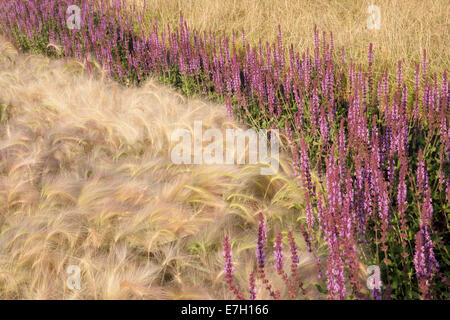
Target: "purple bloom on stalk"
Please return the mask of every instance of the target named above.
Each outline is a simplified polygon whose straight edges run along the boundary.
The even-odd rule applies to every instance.
[[[294,143],[292,146],[293,162],[294,177],[298,176],[300,171],[299,168],[298,152],[297,147]]]
[[[449,105],[450,100],[449,89],[449,84],[447,76],[447,70],[444,70],[443,77],[442,75],[441,94],[441,109],[447,110],[447,108]]]
[[[227,279],[232,279],[234,274],[235,269],[232,264],[231,260],[232,256],[230,241],[228,235],[225,235],[223,247],[224,248],[223,255],[223,256],[225,260],[225,266],[224,271]]]
[[[327,223],[328,222],[325,216],[325,211],[322,204],[322,195],[320,191],[319,190],[319,194],[317,196],[318,221],[320,230],[323,232],[324,232],[324,239],[327,240],[327,232],[328,228]]]
[[[314,28],[314,38],[315,48],[319,48],[319,38],[318,33],[317,26],[315,23]]]
[[[426,79],[424,84],[423,87],[422,101],[423,107],[423,112],[425,113],[429,113],[430,99],[431,101],[430,95],[431,95],[430,91],[430,87],[428,85],[428,80]]]
[[[377,93],[378,105],[381,106],[383,105],[383,99],[384,95],[382,81],[383,83],[383,81],[381,76],[378,82],[377,91]]]
[[[427,184],[425,192],[425,196],[423,199],[423,203],[421,206],[421,225],[426,226],[431,226],[433,211],[432,201],[431,196],[431,191],[429,186]]]
[[[255,300],[256,298],[256,294],[257,292],[255,286],[255,274],[253,271],[250,273],[249,282],[249,286],[250,300]]]
[[[434,246],[430,236],[433,210],[430,187],[428,185],[428,177],[423,158],[423,154],[422,150],[419,150],[418,159],[417,180],[418,190],[421,194],[422,202],[420,205],[421,216],[420,229],[416,235],[414,263],[417,279],[418,277],[420,291],[423,299],[430,299],[430,289],[431,281],[438,271],[439,265],[435,257],[433,248]]]
[[[337,299],[341,300],[345,299],[346,295],[346,291],[344,273],[344,265],[339,253],[339,246],[337,238],[334,232],[331,237],[328,238],[328,245],[330,249],[330,252],[328,256],[327,267],[327,281],[328,295],[330,299]]]
[[[357,213],[357,217],[359,224],[359,233],[360,237],[359,241],[365,241],[364,236],[366,233],[366,223],[368,216],[367,208],[368,204],[368,199],[366,199],[366,194],[368,193],[365,188],[366,180],[367,180],[366,175],[367,177],[366,169],[362,165],[362,161],[361,157],[358,153],[355,157],[355,179],[356,177],[355,186],[355,209]]]
[[[448,104],[450,96],[448,95],[449,87],[448,88],[447,73],[445,69],[442,79],[442,81],[440,99],[440,116],[439,114],[440,122],[440,132],[441,142],[443,146],[447,146],[447,140],[446,142],[449,133],[447,124],[448,118]]]
[[[417,176],[417,184],[418,194],[420,198],[424,195],[428,185],[428,176],[423,159],[423,151],[419,149],[418,155]]]
[[[362,100],[363,108],[366,104],[367,100],[367,94],[368,96],[367,90],[366,77],[366,73],[364,72],[363,71],[361,83],[362,97],[363,98]],[[361,65],[360,66],[361,68]]]
[[[384,96],[384,104],[386,108],[388,104],[389,86],[389,82],[388,71],[386,68],[382,84]]]
[[[290,248],[291,256],[291,275],[294,281],[290,283],[295,284],[289,289],[292,300],[295,296],[297,291],[297,288],[301,288],[303,294],[306,294],[306,290],[303,287],[303,283],[300,278],[297,271],[299,260],[299,258],[297,254],[297,246],[296,246],[294,238],[291,231],[289,231],[288,234],[288,239]],[[286,284],[289,286],[289,281],[287,281],[287,277],[286,274],[284,275]]]
[[[417,277],[419,278],[424,276],[427,274],[426,265],[426,261],[424,249],[424,239],[423,235],[422,230],[419,230],[416,235],[415,240],[415,247],[414,264],[416,272]]]
[[[282,242],[282,233],[278,232],[274,246],[275,250],[274,252],[275,264],[275,268],[278,273],[281,274],[283,270],[283,265],[284,257],[283,250],[284,246]]]
[[[279,292],[273,290],[271,285],[268,279],[266,279],[264,268],[266,259],[264,251],[265,244],[267,237],[267,233],[266,228],[263,217],[262,212],[259,212],[259,219],[258,236],[256,254],[257,261],[257,265],[258,269],[257,270],[259,277],[262,281],[266,288],[274,299],[279,299]]]
[[[264,251],[265,243],[267,237],[267,233],[266,228],[263,217],[262,212],[259,212],[259,221],[258,234],[257,247],[256,254],[257,260],[257,264],[260,269],[264,268],[265,263],[265,259],[266,259]]]
[[[301,90],[299,94],[297,87],[297,86],[294,82],[294,91],[293,89],[294,94],[295,102],[297,106],[297,111],[295,115],[295,124],[297,129],[299,129],[302,127],[303,113],[303,103],[302,101]]]
[[[301,171],[303,183],[303,187],[307,190],[312,194],[313,194],[313,190],[309,165],[309,162],[307,154],[307,148],[306,143],[304,139],[304,135],[302,133],[300,143],[300,161]]]
[[[314,218],[311,203],[309,197],[309,192],[307,192],[305,193],[306,213],[306,218],[309,232],[313,232],[314,222]]]
[[[328,190],[327,194],[329,209],[328,213],[330,214],[330,217],[337,217],[341,203],[342,197],[342,193],[340,188],[340,184],[339,169],[336,163],[334,155],[334,144],[331,149],[329,157],[326,160],[326,185]],[[326,230],[326,232],[331,233],[331,230]]]
[[[376,300],[382,300],[381,289],[379,289],[373,288],[371,293],[372,293],[373,298]]]
[[[320,281],[323,277],[321,265],[320,259],[319,257],[315,257],[316,267],[318,274],[318,278]]]
[[[293,135],[292,130],[290,125],[290,121],[287,119],[285,119],[285,130],[286,136],[288,140],[289,144],[292,144],[293,139]]]
[[[405,251],[401,254],[406,254],[406,242],[405,240],[407,236],[407,232],[405,212],[408,204],[406,199],[407,193],[407,189],[405,180],[408,166],[407,158],[405,154],[405,150],[402,148],[400,151],[399,160],[400,164],[399,175],[398,192],[397,196],[398,208],[401,226],[401,231],[400,233],[402,241],[402,246]]]
[[[349,92],[350,93],[354,93],[355,83],[355,77],[354,66],[352,62],[350,62],[348,74]]]
[[[390,262],[387,257],[387,251],[388,247],[387,244],[388,242],[387,237],[389,226],[390,219],[389,212],[390,205],[389,196],[387,188],[387,182],[383,180],[382,174],[379,169],[374,175],[378,175],[379,193],[378,199],[379,205],[379,216],[381,223],[381,238],[380,240],[383,244],[382,249],[385,255],[385,259],[384,261],[386,265]]]
[[[225,235],[224,240],[223,249],[224,247],[223,256],[225,260],[225,267],[224,269],[226,282],[228,285],[230,290],[235,295],[236,299],[243,300],[244,298],[242,294],[239,290],[233,283],[234,268],[231,261],[232,255],[230,241],[228,235]]]
[[[339,132],[338,139],[338,148],[339,148],[338,152],[338,156],[340,175],[341,177],[345,176],[345,158],[347,154],[346,140],[344,124],[345,119],[341,119]]]
[[[312,250],[310,238],[308,233],[303,225],[301,225],[300,228],[304,239],[307,245],[307,249],[311,254]]]
[[[328,128],[327,119],[325,115],[325,110],[324,105],[321,106],[320,115],[320,129],[322,141],[323,141],[325,145],[327,144],[328,140]]]
[[[415,246],[414,264],[417,278],[419,282],[419,288],[423,299],[430,299],[431,294],[430,289],[431,283],[434,277],[438,271],[439,265],[434,255],[433,248],[433,244],[430,238],[429,230],[428,226],[422,226],[416,235]]]
[[[299,258],[297,252],[297,247],[291,231],[289,231],[288,234],[289,246],[290,244],[291,259],[293,264],[298,264],[299,262]]]
[[[304,88],[302,89],[309,90],[310,90],[311,78],[311,61],[309,58],[309,47],[307,50],[307,58],[306,56],[303,60],[303,69],[304,69],[303,73],[305,77],[304,82]]]
[[[320,106],[319,105],[319,100],[317,86],[317,81],[314,81],[313,94],[312,94],[310,110],[311,114],[311,120],[312,130],[313,134],[316,134],[316,130],[318,121],[318,115]]]
[[[432,277],[438,273],[439,269],[439,264],[435,257],[434,252],[434,244],[431,239],[430,232],[431,228],[427,226],[423,228],[424,230],[423,235],[424,233],[424,244],[426,256],[427,257],[428,269],[431,273],[431,277]]]

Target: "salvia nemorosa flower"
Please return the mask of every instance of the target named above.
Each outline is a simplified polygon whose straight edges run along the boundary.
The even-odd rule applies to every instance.
[[[283,250],[284,246],[282,242],[282,234],[280,231],[277,235],[274,245],[275,270],[277,271],[277,272],[282,278],[284,282],[289,289],[289,293],[291,298],[294,299],[297,291],[291,280],[289,279],[287,274],[286,273],[283,268],[284,256]]]
[[[334,232],[331,237],[328,238],[328,244],[330,251],[327,261],[327,269],[326,273],[327,277],[327,283],[328,295],[330,299],[336,299],[341,300],[345,299],[346,295],[345,279],[344,274],[344,265],[340,255],[338,242],[337,237]]]
[[[301,224],[300,229],[301,231],[304,239],[307,245],[307,248],[308,252],[312,252],[311,240],[309,235],[304,226],[302,225]],[[313,232],[312,230],[311,233]]]
[[[296,84],[294,84],[294,96],[295,102],[297,106],[297,111],[295,115],[295,124],[297,129],[301,129],[302,128],[303,114],[303,108],[302,95],[301,90],[299,93]]]
[[[224,269],[226,277],[232,279],[234,274],[235,269],[232,264],[231,260],[232,256],[230,241],[228,235],[226,235],[224,239],[224,247],[223,256],[225,260],[225,269]]]
[[[266,228],[263,216],[261,211],[259,214],[259,219],[258,236],[256,254],[258,267],[263,268],[264,268],[266,257],[264,251],[266,239],[267,239]]]
[[[296,144],[293,144],[292,147],[293,162],[293,166],[294,176],[298,176],[300,171],[299,165],[298,152]]]
[[[429,299],[431,292],[431,282],[434,276],[437,274],[439,266],[434,254],[434,244],[431,239],[431,227],[433,210],[430,187],[428,185],[428,175],[425,167],[422,150],[419,150],[418,157],[417,180],[417,189],[422,193],[418,199],[422,199],[419,206],[421,215],[420,226],[420,230],[416,233],[415,245],[414,264],[421,294],[423,299]]]
[[[320,110],[318,92],[317,85],[317,81],[314,81],[313,88],[313,93],[312,95],[310,108],[311,118],[312,131],[315,135],[319,120],[319,114]]]
[[[298,249],[297,245],[296,245],[294,237],[291,231],[289,231],[288,234],[289,248],[291,255],[291,276],[294,280],[294,282],[295,286],[292,287],[290,291],[291,296],[295,296],[297,292],[297,288],[301,289],[303,294],[306,294],[306,290],[303,287],[303,282],[302,282],[298,273],[298,269],[299,259],[297,251]]]
[[[244,299],[241,293],[238,288],[234,285],[233,281],[233,277],[235,269],[231,261],[232,257],[231,247],[230,240],[227,234],[224,238],[223,249],[223,256],[225,260],[225,268],[224,268],[226,283],[228,284],[230,291],[234,294],[236,299],[242,300]]]
[[[323,104],[320,109],[320,131],[322,140],[324,143],[326,145],[328,141],[328,134],[329,136],[328,127],[327,118],[325,114],[325,107]]]
[[[289,231],[288,234],[289,243],[290,247],[289,247],[291,254],[291,259],[293,264],[298,264],[299,262],[299,258],[297,252],[297,247],[291,231]]]
[[[255,300],[256,298],[257,291],[255,285],[255,273],[253,271],[250,273],[249,282],[249,290],[248,290],[250,294],[250,300]]]
[[[310,197],[309,192],[305,192],[305,202],[306,206],[305,210],[306,214],[306,218],[308,229],[311,232],[313,232],[314,222],[314,217],[311,204],[311,200]]]
[[[312,195],[314,193],[312,183],[310,170],[309,161],[307,153],[307,147],[303,134],[300,139],[300,161],[301,175],[304,188]]]
[[[382,296],[381,289],[373,288],[371,291],[372,296],[374,299],[375,300],[382,300]]]
[[[423,197],[427,188],[428,184],[428,174],[426,170],[424,161],[423,156],[423,151],[419,150],[418,154],[417,175],[417,188],[419,197]]]
[[[262,212],[259,212],[259,219],[258,234],[256,254],[257,262],[257,268],[258,276],[264,284],[266,289],[274,299],[279,299],[279,291],[273,289],[269,281],[266,277],[264,267],[265,267],[266,257],[264,251],[267,238],[267,232],[263,217]]]
[[[438,264],[434,256],[433,248],[433,244],[430,239],[429,230],[428,226],[422,226],[416,235],[415,242],[414,266],[419,284],[419,288],[423,299],[429,299],[431,294],[431,285],[432,280],[436,273],[438,268]]]
[[[325,233],[325,240],[327,240],[327,233],[329,229],[328,224],[327,226],[328,220],[326,216],[325,218],[325,212],[324,208],[322,204],[322,195],[320,191],[319,192],[317,196],[317,210],[318,222],[320,230]]]
[[[400,235],[403,251],[401,255],[405,257],[408,255],[406,251],[406,236],[407,238],[406,214],[405,214],[407,207],[408,203],[406,199],[407,199],[407,195],[406,176],[408,168],[408,164],[406,155],[406,151],[401,147],[399,157],[399,177],[398,188],[397,201],[398,209],[400,220],[401,228]]]
[[[283,250],[284,246],[282,242],[282,234],[280,231],[277,235],[276,240],[274,245],[275,251],[274,249],[275,267],[276,271],[280,274],[283,270],[283,266],[284,258]]]

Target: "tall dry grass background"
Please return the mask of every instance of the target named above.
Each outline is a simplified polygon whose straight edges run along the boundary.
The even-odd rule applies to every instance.
[[[369,43],[373,43],[376,54],[374,65],[380,72],[387,68],[390,72],[395,73],[398,60],[402,60],[406,71],[412,73],[416,64],[421,61],[423,50],[427,48],[427,55],[432,72],[439,72],[450,67],[449,42],[450,44],[450,7],[447,0],[274,0],[226,0],[146,0],[147,22],[143,27],[150,26],[156,17],[162,26],[168,23],[175,27],[178,23],[178,16],[180,11],[190,27],[199,30],[226,31],[229,35],[233,29],[240,32],[245,29],[247,40],[256,45],[261,37],[263,42],[276,43],[279,24],[283,33],[283,41],[288,46],[291,42],[299,53],[314,48],[313,30],[315,23],[320,30],[333,32],[336,50],[336,54],[340,54],[340,48],[345,45],[346,57],[357,63],[367,64],[367,55]],[[366,22],[369,16],[366,9],[371,5],[379,6],[381,13],[381,24],[379,30],[368,30]],[[144,0],[136,0],[136,6],[144,5]],[[133,4],[133,0],[127,1]]]
[[[177,93],[150,80],[139,88],[125,88],[104,77],[98,69],[94,78],[88,77],[81,63],[71,60],[54,60],[38,55],[21,55],[8,42],[1,40],[0,46],[0,101],[2,122],[0,134],[0,298],[12,299],[135,299],[232,298],[223,281],[222,239],[225,233],[232,235],[234,258],[237,267],[236,278],[241,288],[247,288],[248,274],[254,266],[257,213],[261,209],[267,218],[270,232],[293,230],[300,250],[300,276],[309,288],[306,298],[321,298],[311,282],[316,280],[314,259],[305,249],[305,244],[295,223],[297,219],[305,219],[292,207],[303,200],[297,186],[300,182],[291,178],[291,164],[285,154],[281,154],[279,175],[261,176],[258,166],[174,165],[170,160],[170,135],[173,129],[184,128],[192,130],[194,120],[202,120],[205,128],[236,128],[237,124],[227,120],[225,107],[185,98]],[[66,284],[68,265],[78,265],[81,270],[81,291],[69,290]],[[283,288],[282,281],[274,272],[270,277],[277,287]],[[264,289],[260,288],[258,298],[266,298]]]

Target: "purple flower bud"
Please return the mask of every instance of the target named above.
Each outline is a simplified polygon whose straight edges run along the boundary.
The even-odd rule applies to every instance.
[[[259,212],[259,221],[258,234],[257,247],[256,254],[257,260],[257,264],[260,269],[264,268],[265,262],[266,257],[265,256],[264,250],[265,244],[267,237],[267,233],[262,212]]]
[[[298,264],[299,262],[299,258],[297,252],[297,246],[296,246],[294,238],[291,231],[288,232],[288,237],[290,248],[289,247],[291,254],[291,260],[293,264]]]
[[[223,256],[225,260],[225,266],[224,270],[226,277],[232,278],[234,274],[235,269],[232,264],[231,260],[232,256],[230,241],[228,235],[226,235],[224,239],[223,249]]]
[[[250,300],[255,300],[257,292],[255,286],[255,273],[253,272],[250,273],[249,282],[249,286]]]
[[[280,275],[283,271],[283,265],[284,257],[283,250],[284,246],[282,242],[282,235],[280,231],[277,235],[276,240],[274,246],[275,250],[274,252],[275,264],[275,268],[276,270]]]

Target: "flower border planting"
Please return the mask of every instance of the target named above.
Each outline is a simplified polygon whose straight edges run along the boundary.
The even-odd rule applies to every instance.
[[[369,45],[367,69],[346,60],[344,48],[336,52],[332,34],[314,32],[315,47],[301,54],[284,45],[280,29],[277,42],[253,45],[246,41],[244,30],[239,35],[233,31],[231,39],[224,35],[191,30],[181,16],[179,28],[160,30],[157,20],[149,33],[135,34],[132,23],[142,23],[142,12],[125,6],[125,1],[10,0],[0,2],[0,31],[23,51],[35,51],[56,57],[72,57],[84,62],[89,73],[98,62],[112,77],[123,84],[138,84],[151,76],[180,89],[188,95],[196,94],[225,103],[229,116],[241,119],[254,128],[275,128],[283,130],[292,152],[295,171],[301,178],[306,201],[298,207],[306,212],[306,224],[300,227],[311,252],[319,237],[327,242],[329,250],[324,291],[332,299],[360,298],[362,289],[356,275],[360,262],[381,267],[384,298],[403,299],[449,299],[449,233],[450,177],[449,84],[446,69],[440,75],[428,73],[426,51],[411,80],[399,61],[396,82],[392,85],[386,72],[377,76],[373,71],[375,60],[373,46]],[[298,274],[295,243],[289,234],[287,240],[278,234],[273,236],[275,245],[275,268],[289,289],[289,298],[295,298],[302,285]],[[256,299],[255,280],[261,280],[274,299],[280,298],[280,293],[271,286],[264,273],[267,235],[262,214],[260,214],[256,272],[250,273],[250,299]],[[246,298],[234,284],[230,240],[227,235],[224,244],[226,282],[237,298]],[[66,27],[66,8],[75,4],[81,8],[81,28],[72,30]],[[283,240],[288,241],[291,252],[291,276],[283,270]],[[321,184],[312,184],[311,169],[318,173]],[[371,253],[364,259],[359,254],[362,247]],[[381,292],[375,290],[371,296],[380,297]]]

